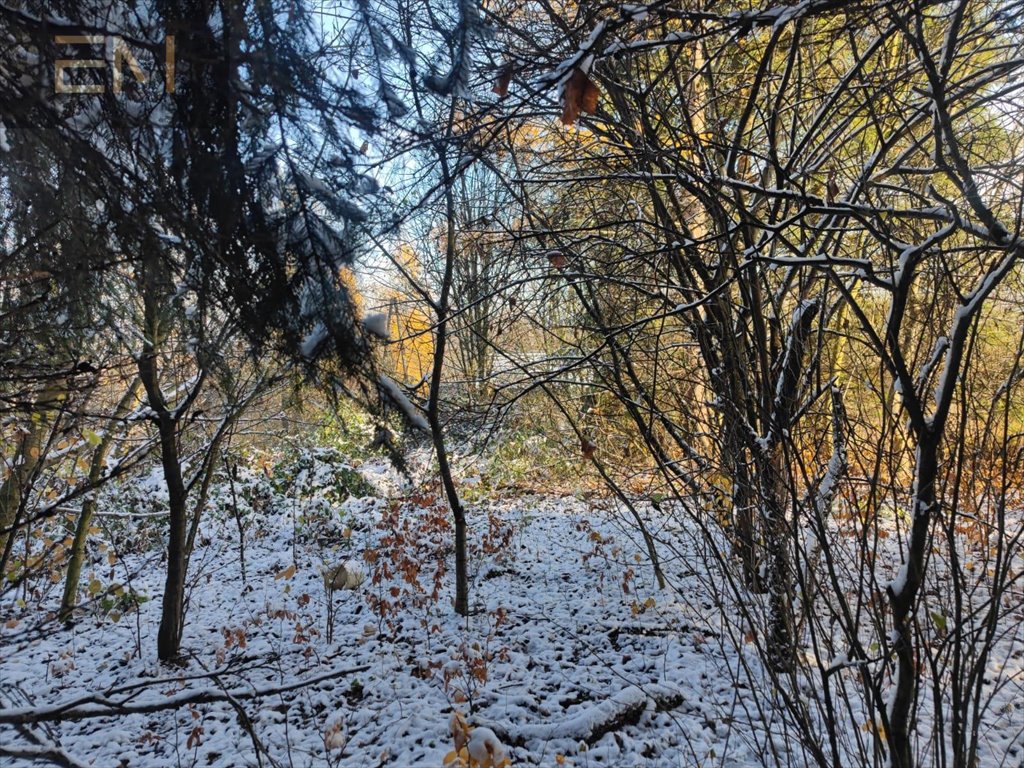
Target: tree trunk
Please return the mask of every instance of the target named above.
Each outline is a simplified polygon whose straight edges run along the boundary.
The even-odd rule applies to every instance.
[[[765,548],[767,560],[767,583],[770,611],[768,619],[769,631],[767,646],[769,663],[777,672],[789,672],[795,667],[796,655],[794,626],[793,589],[794,579],[792,550],[797,537],[790,527],[787,512],[790,507],[790,482],[786,474],[786,444],[789,432],[797,418],[800,382],[805,365],[804,357],[810,332],[820,306],[818,301],[804,302],[795,309],[771,402],[768,438],[756,461],[759,494],[765,520]]]
[[[30,414],[28,431],[23,438],[10,473],[0,486],[0,573],[5,567],[12,547],[19,514],[25,494],[41,464],[43,436],[46,428],[52,423],[57,406],[64,398],[66,393],[62,382],[53,381],[48,384],[36,400]]]
[[[795,662],[793,601],[792,596],[793,573],[790,552],[791,537],[786,517],[785,491],[782,485],[782,460],[781,451],[776,451],[774,455],[765,460],[757,472],[761,488],[760,498],[764,513],[767,564],[765,582],[768,594],[769,610],[766,644],[769,663],[776,672],[787,672],[793,670]]]
[[[728,417],[722,443],[723,451],[723,461],[727,462],[731,487],[730,501],[732,506],[733,540],[734,553],[739,561],[743,580],[748,589],[756,592],[762,589],[758,565],[758,549],[756,531],[757,514],[745,449],[734,418]]]
[[[178,657],[183,626],[187,522],[187,495],[182,476],[177,443],[177,422],[167,408],[159,388],[156,357],[154,352],[140,358],[139,371],[149,397],[150,405],[156,413],[160,442],[161,461],[168,490],[169,506],[169,532],[167,570],[158,637],[158,658],[162,661],[169,661]]]
[[[88,533],[96,508],[95,489],[91,489],[85,500],[77,523],[65,579],[65,585],[58,617],[62,621],[69,621],[77,604],[77,596]],[[139,392],[141,381],[136,378],[116,407],[107,432],[96,447],[91,461],[88,482],[91,486],[95,486],[101,478],[107,455],[115,440],[115,422],[125,416]]]
[[[162,327],[160,302],[164,294],[160,289],[159,276],[153,274],[154,266],[151,262],[144,266],[145,341],[138,362],[139,377],[146,391],[150,408],[155,414],[159,437],[161,462],[168,490],[169,510],[169,530],[167,570],[158,635],[158,657],[162,662],[178,658],[184,618],[184,583],[186,570],[187,494],[182,474],[177,438],[178,424],[175,414],[169,407],[161,391],[158,366],[159,348],[165,335]]]
[[[922,433],[919,439],[914,481],[913,518],[906,558],[899,575],[887,589],[892,611],[897,667],[895,687],[886,731],[890,752],[890,765],[894,768],[913,768],[914,764],[909,734],[913,724],[912,716],[918,681],[916,648],[914,644],[913,617],[916,600],[921,585],[930,532],[931,516],[936,504],[935,488],[938,472],[938,453],[939,435],[933,428]]]
[[[427,412],[433,443],[437,457],[441,479],[452,514],[455,529],[456,591],[454,607],[457,614],[465,616],[469,614],[469,599],[466,520],[465,512],[458,495],[448,459],[440,417],[440,388],[442,380],[447,340],[447,330],[449,319],[449,300],[453,277],[456,254],[455,210],[452,188],[452,181],[445,151],[442,146],[438,151],[443,174],[447,218],[445,268],[439,299],[434,308],[437,318],[432,370]]]

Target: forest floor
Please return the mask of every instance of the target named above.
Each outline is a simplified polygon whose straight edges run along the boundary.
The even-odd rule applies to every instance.
[[[105,524],[83,575],[83,587],[92,597],[74,626],[38,622],[58,607],[61,584],[4,597],[0,701],[6,709],[72,705],[77,718],[55,725],[0,729],[4,742],[64,755],[68,765],[119,766],[440,766],[453,746],[448,724],[456,710],[477,726],[490,726],[504,743],[512,765],[577,766],[739,766],[763,764],[767,749],[786,761],[787,744],[769,733],[776,715],[744,682],[757,673],[757,654],[744,651],[742,623],[718,609],[707,576],[693,564],[704,561],[698,538],[677,527],[673,556],[662,564],[675,590],[658,590],[634,528],[612,507],[574,497],[483,495],[470,503],[471,616],[462,619],[452,611],[451,533],[443,502],[431,492],[388,489],[390,498],[350,497],[321,516],[322,500],[292,494],[290,503],[255,504],[252,478],[233,498],[247,520],[223,512],[231,488],[222,488],[201,530],[190,567],[189,604],[180,667],[161,666],[155,659],[163,575],[158,532],[149,541],[116,533],[117,517]],[[356,589],[327,595],[320,573],[324,564],[346,559],[361,562],[368,578]],[[1006,756],[1018,710],[993,725],[992,753]],[[327,600],[335,604],[333,639],[327,640]],[[244,578],[238,532],[244,532]]]

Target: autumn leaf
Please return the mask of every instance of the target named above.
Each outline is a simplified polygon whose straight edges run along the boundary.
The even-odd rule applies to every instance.
[[[557,269],[562,269],[567,265],[568,261],[565,255],[558,251],[554,250],[547,252],[546,256],[551,266]]]
[[[442,765],[447,766],[454,763],[456,765],[463,766],[468,764],[468,751],[464,748],[460,750],[452,750],[443,758]]]
[[[492,92],[501,97],[505,97],[508,93],[513,73],[511,64],[505,64],[499,71],[498,76],[492,88]]]
[[[592,114],[596,112],[600,91],[597,85],[580,69],[574,69],[565,86],[563,97],[563,109],[561,120],[564,125],[570,126],[575,124],[581,112]]]
[[[275,574],[275,580],[286,579],[286,580],[290,579],[295,575],[296,571],[296,566],[293,564],[288,567],[280,571]]]

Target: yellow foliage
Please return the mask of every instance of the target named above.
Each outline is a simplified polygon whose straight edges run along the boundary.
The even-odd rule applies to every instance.
[[[396,380],[408,384],[415,384],[423,380],[431,368],[434,348],[431,317],[419,300],[411,295],[394,288],[386,289],[382,297],[387,304],[388,332],[391,342],[383,346],[381,352],[381,361],[383,369]],[[416,254],[412,247],[406,244],[400,247],[396,260],[400,268],[405,271],[410,280],[418,280],[420,271]]]

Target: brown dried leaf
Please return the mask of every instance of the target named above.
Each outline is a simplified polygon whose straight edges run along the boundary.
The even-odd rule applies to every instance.
[[[597,85],[581,69],[575,69],[566,83],[563,96],[563,112],[560,120],[567,126],[574,125],[581,111],[591,114],[596,112],[600,91]]]
[[[600,94],[600,90],[596,83],[585,76],[580,103],[581,111],[590,114],[596,114],[597,107]]]
[[[275,580],[285,579],[286,580],[291,579],[295,575],[296,571],[296,566],[293,564],[288,567],[278,572],[274,575]]]
[[[565,255],[557,251],[551,250],[546,255],[551,266],[557,269],[561,269],[565,267],[568,261]]]
[[[513,74],[511,64],[505,64],[498,73],[498,76],[492,88],[492,92],[501,97],[505,97],[508,93]]]

